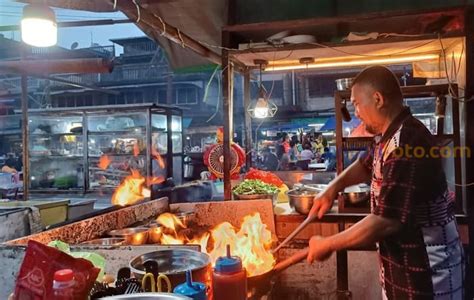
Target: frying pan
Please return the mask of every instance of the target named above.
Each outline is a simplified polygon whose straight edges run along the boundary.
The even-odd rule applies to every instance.
[[[306,249],[301,250],[294,254],[290,257],[277,264],[269,271],[265,273],[256,276],[252,276],[247,278],[247,287],[249,299],[257,298],[265,295],[271,290],[273,277],[277,275],[289,267],[295,264],[304,260],[307,256],[309,252],[309,248],[304,248]]]

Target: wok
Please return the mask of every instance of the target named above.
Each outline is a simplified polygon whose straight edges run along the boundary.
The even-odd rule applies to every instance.
[[[267,294],[271,290],[272,286],[272,279],[277,275],[289,267],[295,264],[304,260],[307,256],[309,252],[309,247],[299,251],[290,257],[278,263],[269,271],[265,273],[256,276],[252,276],[247,278],[247,283],[248,295],[249,299],[257,299]]]

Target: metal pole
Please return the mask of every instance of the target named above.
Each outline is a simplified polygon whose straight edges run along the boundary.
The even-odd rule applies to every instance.
[[[223,109],[224,131],[223,141],[224,167],[223,173],[224,185],[224,200],[232,200],[231,183],[231,146],[233,135],[233,97],[232,93],[233,87],[233,70],[231,62],[230,62],[227,50],[222,50],[222,56],[223,78],[222,82],[223,94]]]
[[[246,162],[247,169],[252,166],[252,129],[251,118],[247,110],[250,104],[250,70],[246,69],[244,73],[244,120],[245,140]]]
[[[28,129],[29,125],[28,114],[28,78],[26,72],[21,72],[21,98],[22,120],[22,148],[23,154],[22,158],[23,164],[23,200],[28,200],[29,196],[29,181],[30,177],[29,172],[29,144]],[[26,55],[26,47],[23,43],[21,46],[21,60],[24,60]]]

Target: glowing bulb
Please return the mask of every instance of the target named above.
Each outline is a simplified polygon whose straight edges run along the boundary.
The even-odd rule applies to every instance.
[[[54,11],[50,8],[44,5],[31,4],[24,7],[23,12],[23,17],[21,21],[21,34],[23,42],[30,45],[38,47],[47,47],[55,45],[57,42],[57,26]]]
[[[267,101],[263,98],[259,98],[256,104],[254,111],[255,118],[264,118],[268,117],[269,111],[269,109]]]

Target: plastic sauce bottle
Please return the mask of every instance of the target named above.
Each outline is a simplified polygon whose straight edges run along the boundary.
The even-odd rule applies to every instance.
[[[62,269],[64,270],[59,270],[54,273],[53,288],[53,300],[74,300],[74,286],[75,284],[73,271],[69,269]]]
[[[231,256],[229,244],[227,247],[227,256],[218,258],[213,271],[213,278],[212,282],[213,290],[213,300],[245,300],[247,297],[247,279],[246,272],[242,265],[241,259],[239,257]]]
[[[194,300],[207,300],[207,294],[206,296],[207,289],[205,284],[198,282],[193,282],[192,279],[192,271],[187,269],[186,274],[186,282],[179,285],[173,290],[174,293],[186,296]]]

